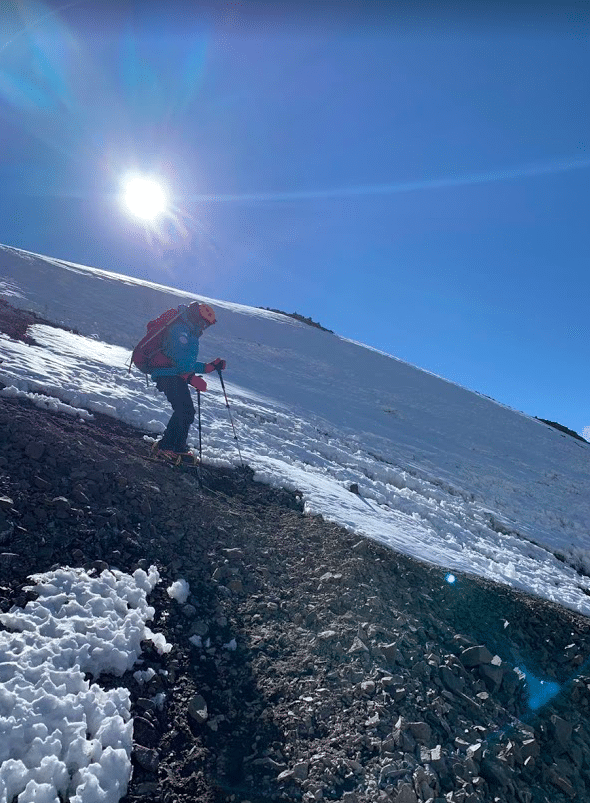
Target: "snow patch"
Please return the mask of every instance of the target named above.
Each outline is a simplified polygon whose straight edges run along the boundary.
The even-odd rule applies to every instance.
[[[187,581],[183,579],[181,579],[172,583],[167,589],[167,593],[170,598],[175,600],[182,604],[186,602],[190,594],[190,587]]]
[[[26,399],[30,401],[38,408],[54,412],[62,413],[87,420],[93,420],[94,416],[85,409],[74,407],[69,405],[56,398],[37,393],[25,391],[19,389],[13,385],[0,389],[0,395],[9,398]]]
[[[160,577],[153,566],[148,573],[139,570],[133,576],[117,571],[105,571],[97,578],[80,569],[64,568],[31,576],[37,598],[27,603],[24,609],[13,607],[8,613],[0,614],[0,621],[8,630],[0,634],[0,799],[57,803],[60,797],[74,803],[116,803],[126,792],[131,773],[132,723],[128,690],[120,688],[107,691],[86,679],[85,674],[97,678],[102,672],[118,676],[131,669],[141,653],[141,640],[154,637],[145,624],[155,613],[147,603],[146,597]]]

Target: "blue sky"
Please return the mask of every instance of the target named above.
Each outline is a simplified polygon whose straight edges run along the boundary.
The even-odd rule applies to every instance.
[[[580,432],[590,426],[587,369],[590,352],[588,272],[590,9],[587,3],[428,4],[356,3],[98,2],[31,3],[27,1],[0,5],[0,242],[161,282],[214,297],[303,313],[345,336],[359,340],[531,414],[558,421]],[[121,180],[131,169],[161,178],[173,198],[172,213],[153,229],[128,216],[120,203]]]

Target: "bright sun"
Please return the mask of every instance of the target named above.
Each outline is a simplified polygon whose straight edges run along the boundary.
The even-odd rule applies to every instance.
[[[152,179],[139,177],[136,176],[128,179],[125,184],[123,192],[123,199],[126,206],[132,214],[146,221],[151,221],[167,209],[167,198],[162,186]]]

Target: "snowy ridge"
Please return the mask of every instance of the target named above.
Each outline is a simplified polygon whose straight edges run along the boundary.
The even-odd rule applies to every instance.
[[[219,323],[202,337],[201,358],[224,357],[228,362],[225,381],[244,458],[261,481],[301,491],[307,510],[446,570],[471,572],[551,600],[584,613],[590,613],[590,497],[590,446],[487,398],[389,356],[276,313],[204,298],[215,307]],[[37,324],[28,331],[38,345],[25,345],[0,335],[0,380],[10,389],[45,394],[75,408],[106,413],[155,435],[162,431],[169,416],[168,404],[140,374],[126,372],[130,347],[143,335],[146,320],[198,296],[157,285],[6,248],[0,250],[0,291],[16,305],[78,330],[79,336]],[[204,459],[215,465],[235,465],[239,462],[217,376],[207,377],[209,388],[203,399]],[[350,486],[357,484],[360,494],[351,493]]]

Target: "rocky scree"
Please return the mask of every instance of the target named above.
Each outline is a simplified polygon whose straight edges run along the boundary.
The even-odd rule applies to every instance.
[[[202,489],[193,470],[156,465],[144,459],[148,449],[139,433],[100,415],[87,423],[36,409],[28,403],[0,398],[0,608],[27,604],[27,576],[60,565],[82,566],[100,572],[112,566],[127,572],[156,562],[164,578],[149,599],[157,612],[152,627],[175,646],[163,657],[146,645],[141,681],[131,672],[122,678],[101,678],[101,684],[129,686],[134,702],[134,773],[126,801],[258,803],[271,800],[428,803],[539,803],[589,799],[590,784],[588,619],[476,578],[462,577],[451,587],[439,568],[416,562],[315,517],[303,515],[299,495],[253,483],[251,472],[204,468]],[[562,693],[536,712],[530,709],[520,666],[562,685]],[[183,605],[169,598],[165,588],[180,577],[190,582],[191,595]]]

